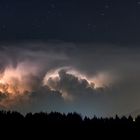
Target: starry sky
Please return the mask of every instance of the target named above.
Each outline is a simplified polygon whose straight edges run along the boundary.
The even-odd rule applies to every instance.
[[[127,44],[132,43],[139,43],[139,38],[140,32],[139,27],[140,19],[139,21],[140,7],[140,0],[79,0],[40,0],[42,1],[36,0],[1,0],[0,3],[0,40],[4,41],[31,40],[59,40],[63,41],[86,42],[90,42],[115,43],[119,44],[123,43]]]
[[[16,110],[22,113],[44,111],[50,112],[53,111],[64,112],[66,113],[75,111],[83,115],[90,116],[90,117],[94,115],[102,117],[107,117],[117,115],[130,115],[134,116],[140,113],[140,63],[139,65],[140,57],[140,0],[0,0],[0,109],[11,110]]]

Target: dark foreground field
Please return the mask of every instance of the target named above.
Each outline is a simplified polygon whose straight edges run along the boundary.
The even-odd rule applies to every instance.
[[[57,137],[61,136],[65,137],[66,134],[66,139],[72,136],[78,135],[80,137],[79,138],[84,136],[88,137],[92,136],[92,137],[96,136],[101,137],[110,136],[114,139],[116,137],[120,137],[123,135],[127,136],[131,135],[134,139],[134,132],[138,134],[139,134],[140,128],[140,118],[139,116],[134,119],[131,116],[127,118],[125,117],[120,118],[117,116],[114,118],[100,118],[94,117],[90,119],[86,117],[82,118],[79,114],[75,113],[63,114],[55,112],[49,113],[34,113],[36,114],[29,113],[24,116],[17,112],[12,112],[0,111],[0,127],[1,133],[3,132],[7,132],[11,131],[16,135],[17,133],[23,135],[21,136],[25,136],[28,132],[28,134],[32,134],[33,137],[37,135],[49,137]],[[113,138],[112,135],[115,137]]]

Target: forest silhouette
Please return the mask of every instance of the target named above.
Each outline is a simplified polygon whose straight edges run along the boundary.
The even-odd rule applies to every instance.
[[[42,124],[46,126],[47,127],[58,127],[56,128],[63,127],[76,127],[81,129],[81,128],[100,129],[110,129],[114,128],[129,129],[140,128],[140,116],[137,116],[134,120],[134,118],[130,116],[128,117],[122,116],[124,117],[119,117],[116,115],[115,117],[105,118],[99,118],[95,116],[93,118],[83,117],[79,114],[75,112],[73,113],[64,114],[58,112],[44,113],[46,112],[34,113],[27,113],[26,115],[22,115],[21,113],[14,111],[0,111],[0,122],[1,124],[5,122],[7,123],[14,122],[18,122],[30,125],[31,124]]]
[[[139,136],[140,124],[140,116],[137,116],[134,120],[131,116],[127,117],[124,116],[120,118],[116,115],[115,117],[105,118],[98,118],[94,115],[93,118],[83,117],[79,114],[75,112],[73,113],[64,114],[57,112],[46,113],[42,112],[38,113],[27,113],[26,115],[22,115],[21,113],[14,111],[0,111],[0,130],[1,134],[5,134],[6,133],[5,137],[9,136],[7,134],[12,132],[12,136],[16,136],[21,135],[18,139],[22,136],[26,136],[30,135],[33,138],[39,137],[40,139],[43,138],[52,138],[50,139],[57,138],[71,139],[76,138],[80,139],[83,138],[87,139],[94,138],[104,138],[102,139],[109,138],[116,138],[120,139],[123,135],[124,138],[130,136],[134,139],[134,136]]]

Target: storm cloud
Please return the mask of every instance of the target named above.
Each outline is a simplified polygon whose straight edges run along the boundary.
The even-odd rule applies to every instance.
[[[57,42],[38,42],[5,44],[1,44],[0,51],[0,101],[1,109],[8,109],[17,110],[23,113],[30,111],[34,112],[37,111],[54,111],[67,112],[76,111],[84,115],[93,116],[91,115],[103,116],[124,115],[139,109],[140,87],[140,68],[139,64],[140,56],[140,50],[135,45],[135,50],[128,46],[121,46],[109,44],[104,45],[100,44],[84,43],[86,44],[74,43],[68,43],[56,41]]]

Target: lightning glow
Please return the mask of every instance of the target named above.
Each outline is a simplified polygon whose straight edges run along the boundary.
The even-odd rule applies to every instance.
[[[11,65],[7,67],[6,67],[4,71],[0,73],[0,92],[4,94],[7,94],[11,96],[15,96],[24,94],[28,92],[31,92],[33,89],[32,82],[30,78],[32,76],[36,75],[37,71],[37,69],[36,68],[31,66],[31,64],[29,68],[29,64],[25,63],[21,63],[19,64],[15,67],[14,67]]]
[[[63,69],[64,70],[66,74],[71,75],[77,78],[79,82],[82,82],[84,79],[87,83],[87,86],[93,89],[93,90],[97,90],[99,88],[103,88],[107,87],[111,84],[112,80],[110,75],[104,72],[96,74],[97,75],[92,76],[92,77],[82,73],[82,72],[79,71],[73,68],[67,67],[62,67],[64,68],[60,68],[53,70],[52,70],[46,74],[46,75],[43,80],[43,84],[45,87],[45,85],[49,87],[52,90],[57,90],[61,92],[62,93],[62,97],[67,100],[67,99],[72,101],[73,97],[68,95],[71,95],[64,89],[66,88],[60,87],[59,88],[59,84],[58,84],[61,78],[60,77],[60,73]]]

